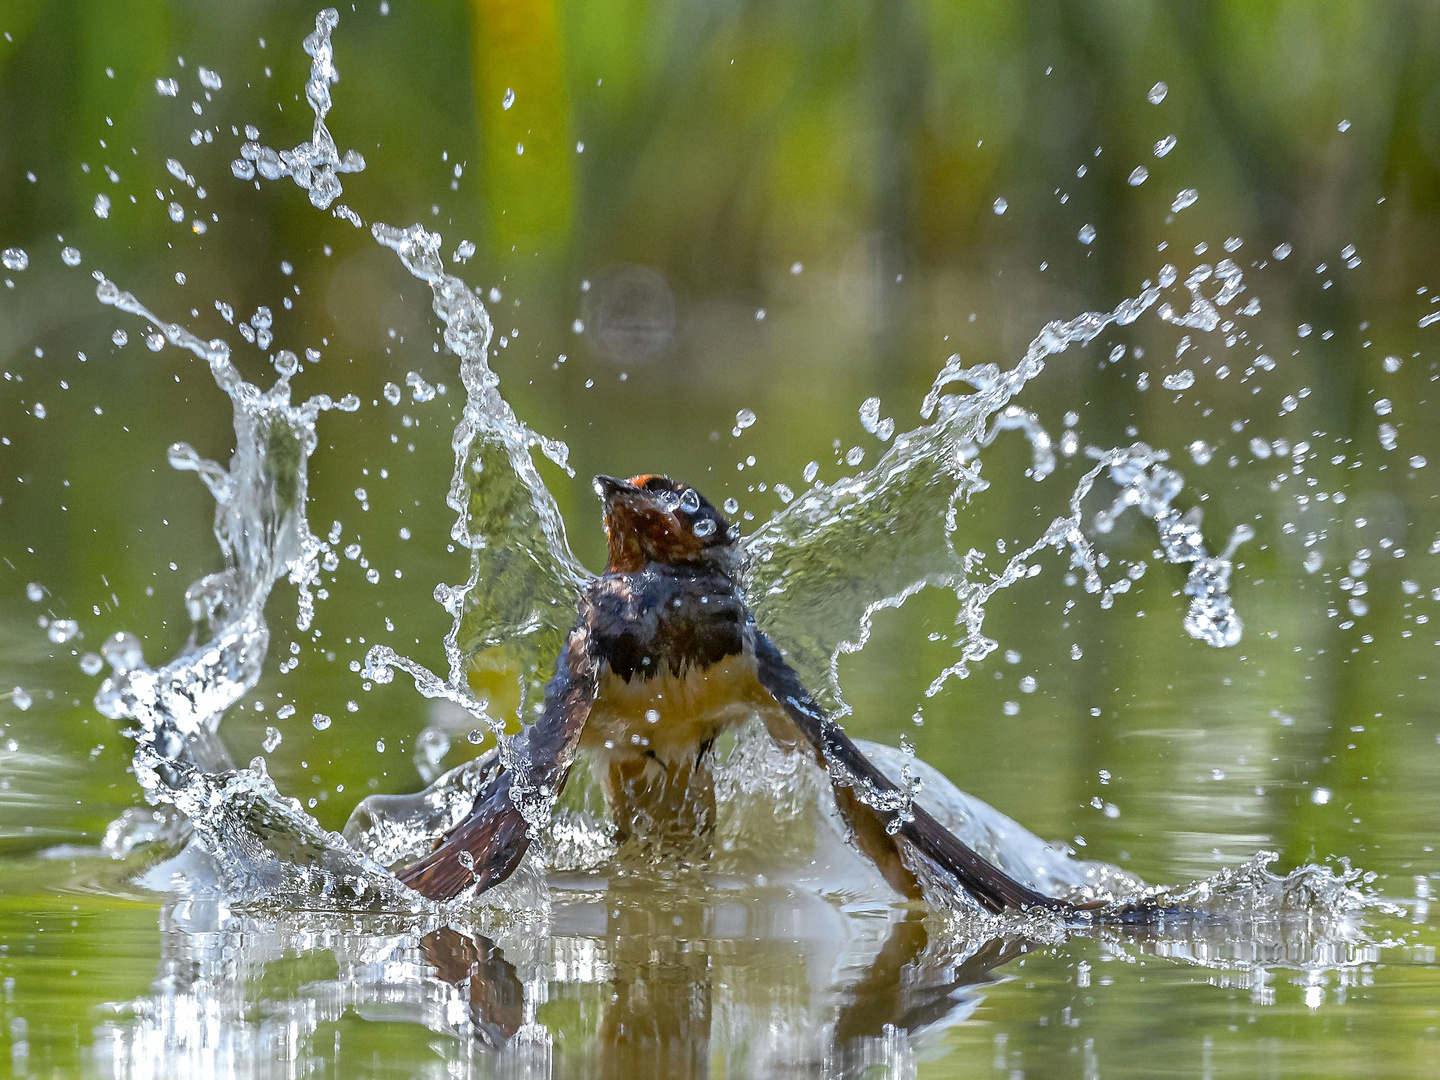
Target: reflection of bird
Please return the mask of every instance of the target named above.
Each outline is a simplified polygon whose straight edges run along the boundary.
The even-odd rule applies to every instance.
[[[497,944],[483,934],[464,935],[450,927],[442,927],[424,936],[420,943],[421,951],[443,981],[464,988],[468,993],[470,1018],[475,1036],[488,1045],[498,1047],[505,1045],[524,1023],[524,988],[514,968],[506,959]]]
[[[1071,910],[1069,905],[1033,891],[990,864],[902,795],[818,706],[774,644],[756,627],[741,590],[738,533],[695,489],[662,476],[639,476],[626,481],[600,475],[594,485],[603,502],[609,556],[606,571],[582,589],[577,623],[564,644],[538,720],[516,739],[509,768],[496,771],[482,787],[471,812],[434,851],[401,873],[401,880],[433,899],[449,899],[473,882],[483,891],[510,875],[530,844],[526,810],[544,808],[564,784],[579,750],[597,758],[605,794],[621,840],[669,846],[678,838],[703,836],[713,827],[714,794],[710,768],[711,750],[719,734],[758,713],[774,739],[787,746],[807,745],[832,778],[834,795],[855,843],[897,890],[914,899],[921,892],[909,853],[994,912],[1010,906]]]

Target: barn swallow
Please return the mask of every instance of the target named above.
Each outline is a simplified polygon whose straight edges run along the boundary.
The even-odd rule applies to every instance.
[[[657,474],[623,480],[601,474],[593,483],[603,507],[609,557],[605,572],[582,588],[576,624],[565,640],[538,719],[514,739],[508,765],[490,764],[470,814],[427,855],[400,873],[400,880],[433,900],[447,900],[473,884],[480,893],[509,877],[531,843],[525,807],[545,807],[559,794],[579,753],[593,757],[621,842],[637,834],[655,843],[705,836],[715,820],[711,752],[719,735],[757,715],[783,747],[807,749],[830,777],[837,806],[855,844],[895,889],[910,899],[921,897],[916,862],[995,913],[1008,907],[1074,911],[1075,906],[1032,890],[985,860],[909,799],[869,761],[812,697],[780,651],[756,625],[743,595],[740,531],[694,488]]]

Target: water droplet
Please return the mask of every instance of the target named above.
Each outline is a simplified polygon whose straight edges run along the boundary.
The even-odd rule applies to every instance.
[[[101,647],[102,656],[116,672],[126,672],[140,669],[144,664],[142,647],[137,637],[128,633],[120,632],[111,636]]]
[[[1351,122],[1347,119],[1342,119],[1337,126],[1338,131],[1345,132],[1349,130],[1351,126]]]
[[[1168,92],[1168,85],[1163,81],[1157,81],[1149,90],[1147,96],[1150,103],[1158,105],[1164,100]]]
[[[80,251],[73,247],[67,246],[62,249],[61,255],[62,261],[65,265],[73,267],[77,266],[81,263],[82,259]]]
[[[1148,168],[1140,164],[1133,169],[1128,178],[1128,182],[1130,186],[1139,186],[1147,180],[1149,175]]]
[[[881,402],[879,397],[870,397],[863,402],[859,411],[859,417],[861,425],[867,432],[874,433],[879,422],[879,411]]]
[[[507,88],[504,93],[502,100],[502,110],[508,110],[515,104],[515,93],[512,88]]]
[[[1418,470],[1426,467],[1428,462],[1426,458],[1422,455],[1415,455],[1410,458],[1410,462],[1411,467]]]
[[[1198,193],[1196,189],[1183,189],[1177,194],[1172,202],[1171,207],[1172,212],[1179,212],[1194,204],[1198,199]]]
[[[1202,440],[1195,440],[1189,446],[1189,451],[1194,462],[1198,465],[1206,465],[1213,459],[1214,447]]]
[[[1281,243],[1274,248],[1272,253],[1275,259],[1282,261],[1286,259],[1292,253],[1293,247],[1288,243]]]
[[[162,96],[171,97],[177,97],[179,88],[177,80],[172,78],[168,79],[161,78],[157,78],[155,82],[156,91]]]
[[[47,635],[50,641],[56,644],[64,644],[80,636],[80,629],[78,623],[71,619],[54,619],[47,628]]]
[[[1165,389],[1181,391],[1191,388],[1195,383],[1195,375],[1192,369],[1183,369],[1177,372],[1165,376],[1162,382]]]
[[[1087,223],[1080,228],[1078,235],[1078,240],[1083,244],[1090,245],[1096,237],[1096,231],[1092,224]]]
[[[802,477],[807,484],[813,483],[818,474],[819,468],[818,462],[811,460],[804,468],[802,472]]]
[[[213,91],[217,91],[221,89],[223,84],[220,76],[215,72],[201,65],[198,70],[199,81],[204,88]]]
[[[846,452],[845,461],[848,466],[854,467],[858,466],[863,462],[865,454],[863,448],[856,446],[851,448]]]
[[[1019,687],[1022,693],[1030,694],[1035,692],[1037,688],[1037,681],[1033,676],[1025,675],[1019,681]]]
[[[153,352],[159,352],[165,346],[165,339],[164,335],[158,332],[153,332],[145,335],[145,341],[148,348]]]
[[[1396,428],[1388,423],[1382,422],[1377,429],[1377,436],[1383,449],[1393,451],[1397,448],[1398,434]]]
[[[4,249],[0,254],[0,263],[7,269],[13,271],[23,271],[28,267],[29,261],[28,254],[22,249],[13,247]]]
[[[1385,357],[1383,361],[1383,368],[1388,373],[1394,373],[1399,371],[1402,365],[1402,360],[1397,356],[1391,355]]]
[[[1380,398],[1374,403],[1373,408],[1376,414],[1381,416],[1388,415],[1392,412],[1393,406],[1392,402],[1386,398]]]
[[[1309,573],[1314,573],[1321,569],[1323,565],[1323,557],[1319,551],[1312,550],[1305,558],[1303,564],[1305,570]]]
[[[725,513],[732,515],[739,511],[739,505],[737,500],[733,496],[724,500],[723,507]]]
[[[1157,141],[1153,150],[1154,156],[1162,158],[1169,154],[1177,144],[1176,136],[1169,134]]]
[[[1002,710],[1005,716],[1012,717],[1018,715],[1020,708],[1019,702],[1014,701],[1006,701],[1003,705]]]
[[[185,216],[184,208],[178,202],[170,202],[166,210],[171,221],[177,223],[181,222]]]
[[[26,585],[26,594],[28,599],[32,602],[39,602],[44,598],[45,592],[44,587],[36,582],[32,582]]]
[[[102,657],[94,652],[87,652],[80,657],[79,666],[82,673],[88,676],[94,676],[100,673],[104,664]]]
[[[266,753],[272,753],[281,744],[283,736],[279,730],[272,726],[267,726],[265,735],[262,746]]]
[[[1311,797],[1312,803],[1316,805],[1326,805],[1330,801],[1331,793],[1329,789],[1322,787],[1318,787],[1312,790]]]
[[[406,374],[405,380],[412,392],[412,400],[417,403],[426,403],[434,399],[437,393],[436,387],[426,382],[418,372],[411,371]]]
[[[23,688],[17,686],[12,689],[10,696],[13,704],[16,709],[20,711],[26,711],[31,707],[33,700],[30,694],[26,692]]]
[[[312,724],[315,729],[321,731],[328,729],[332,725],[332,720],[328,715],[316,712],[312,717]]]
[[[284,720],[294,716],[297,710],[293,704],[287,704],[282,706],[278,709],[276,714],[279,719]]]
[[[111,200],[105,193],[98,193],[95,198],[93,206],[93,211],[98,218],[105,219],[109,216],[111,205]]]
[[[995,215],[1001,215],[1005,214],[1008,208],[1008,203],[1006,199],[1002,197],[998,197],[994,200],[993,207]]]
[[[757,414],[752,410],[747,408],[743,408],[736,413],[736,427],[741,430],[745,430],[754,425],[757,419]]]
[[[392,382],[387,382],[384,386],[382,393],[386,401],[392,405],[397,405],[401,402],[402,393],[401,388],[396,384]]]

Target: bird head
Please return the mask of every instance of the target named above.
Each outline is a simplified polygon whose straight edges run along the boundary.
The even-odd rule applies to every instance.
[[[661,475],[642,474],[626,480],[604,475],[596,476],[593,486],[602,501],[608,545],[608,571],[634,572],[650,562],[684,565],[710,565],[732,572],[740,529],[730,524],[695,488]]]

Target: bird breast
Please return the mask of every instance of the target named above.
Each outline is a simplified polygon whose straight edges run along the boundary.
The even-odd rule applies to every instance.
[[[707,665],[688,665],[677,674],[667,671],[648,678],[636,675],[627,681],[609,669],[602,674],[597,694],[581,740],[581,749],[601,753],[649,753],[667,762],[693,758],[700,748],[731,727],[744,722],[774,702],[759,683],[752,651],[748,649]]]

